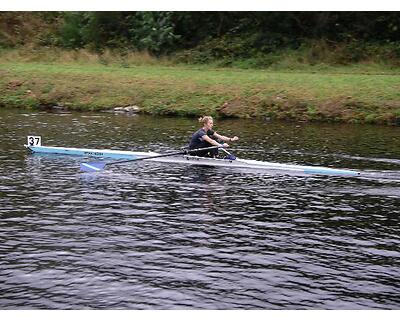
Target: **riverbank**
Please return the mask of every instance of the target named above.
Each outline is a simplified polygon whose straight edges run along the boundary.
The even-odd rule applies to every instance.
[[[7,107],[32,108],[59,106],[74,110],[91,111],[112,109],[116,107],[137,105],[143,113],[167,115],[192,116],[207,114],[224,117],[250,118],[251,117],[297,121],[330,121],[354,123],[370,123],[394,125],[400,125],[400,72],[393,72],[374,70],[372,74],[368,69],[347,67],[343,68],[306,68],[300,71],[227,69],[206,67],[153,65],[125,66],[70,63],[28,63],[3,61],[0,66],[0,104]]]

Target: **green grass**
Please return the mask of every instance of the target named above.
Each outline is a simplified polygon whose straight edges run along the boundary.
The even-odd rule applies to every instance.
[[[34,107],[40,105],[62,104],[72,109],[85,110],[96,110],[136,104],[145,112],[156,114],[170,114],[195,116],[203,114],[243,117],[269,117],[282,119],[380,123],[391,124],[399,122],[400,106],[400,73],[396,74],[394,69],[389,75],[387,70],[374,69],[371,75],[368,69],[363,71],[362,67],[326,68],[317,72],[314,66],[304,70],[259,70],[224,68],[217,68],[181,65],[170,66],[164,65],[140,65],[124,67],[94,63],[40,63],[3,61],[0,65],[0,103],[5,106],[24,107]]]

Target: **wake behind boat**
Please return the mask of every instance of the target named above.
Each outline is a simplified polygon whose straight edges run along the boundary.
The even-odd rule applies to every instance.
[[[316,166],[309,166],[286,164],[253,160],[242,159],[236,158],[235,160],[231,159],[208,158],[195,156],[190,155],[187,151],[178,152],[169,154],[163,154],[152,152],[126,151],[107,149],[99,149],[64,147],[41,146],[41,137],[35,136],[28,136],[28,144],[24,145],[31,153],[55,154],[105,159],[115,159],[122,160],[113,162],[114,164],[139,160],[148,161],[153,161],[167,163],[224,167],[258,169],[269,171],[270,170],[277,170],[295,173],[310,174],[335,175],[344,176],[358,176],[360,172],[350,170]],[[85,171],[97,171],[103,169],[104,166],[97,168],[94,164],[94,168],[89,168]],[[106,161],[103,165],[107,165]],[[89,166],[93,166],[89,162]]]

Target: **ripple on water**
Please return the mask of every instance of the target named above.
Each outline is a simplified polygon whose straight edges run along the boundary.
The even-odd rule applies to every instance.
[[[334,159],[330,145],[345,155],[360,156],[362,150],[360,146],[341,143],[339,138],[355,135],[362,140],[366,134],[365,128],[359,132],[344,128],[344,133],[333,127],[314,128],[319,134],[309,134],[306,128],[296,128],[296,135],[302,138],[303,146],[293,139],[293,127],[233,122],[248,148],[268,150],[265,154],[244,152],[239,156],[288,162],[332,164],[335,159],[335,166],[361,169],[364,174],[356,178],[287,175],[281,172],[250,172],[218,168],[142,163],[131,164],[96,174],[81,173],[78,169],[81,159],[70,157],[47,157],[27,156],[21,146],[29,133],[42,134],[45,143],[51,145],[85,146],[145,150],[151,147],[155,136],[179,137],[181,129],[185,134],[193,129],[193,121],[137,117],[128,120],[110,115],[83,116],[74,114],[63,116],[36,113],[10,116],[7,120],[9,131],[0,131],[5,139],[0,145],[3,154],[0,158],[0,280],[2,290],[0,305],[3,309],[379,309],[397,309],[400,305],[398,297],[399,279],[399,188],[400,176],[395,162],[373,161],[384,145],[392,154],[389,158],[396,158],[397,146],[389,143],[394,130],[379,132],[379,145],[370,145],[362,159],[345,157]],[[182,140],[173,138],[155,144],[161,151],[177,149]],[[329,150],[312,149],[322,142]]]

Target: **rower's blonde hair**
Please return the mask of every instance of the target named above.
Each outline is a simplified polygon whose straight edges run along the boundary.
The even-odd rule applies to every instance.
[[[210,116],[205,116],[201,117],[197,120],[204,125],[209,121],[213,121],[213,118]]]

